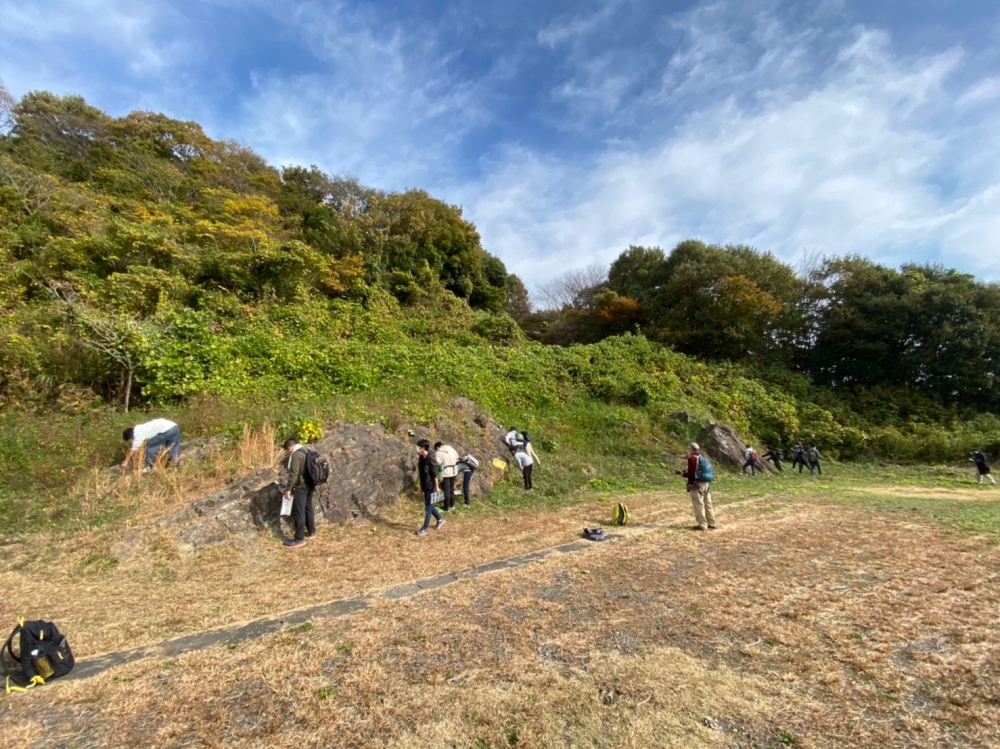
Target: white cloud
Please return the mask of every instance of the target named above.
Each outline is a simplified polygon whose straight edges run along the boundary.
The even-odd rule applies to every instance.
[[[379,20],[350,12],[339,6],[332,9],[313,3],[299,3],[291,13],[283,12],[323,66],[320,72],[288,78],[261,69],[252,73],[253,94],[244,101],[247,140],[277,163],[321,163],[328,171],[356,173],[366,182],[385,187],[425,186],[434,174],[449,163],[461,137],[484,116],[477,93],[478,82],[457,80],[449,73],[447,55],[438,49],[430,30],[380,26]]]
[[[773,86],[766,97],[727,96],[693,110],[675,126],[657,131],[640,144],[621,143],[586,161],[545,159],[525,150],[509,152],[484,184],[464,186],[467,215],[478,224],[488,248],[502,256],[531,287],[571,267],[612,260],[631,243],[670,247],[682,238],[695,237],[717,242],[750,243],[794,263],[804,250],[829,254],[863,253],[890,264],[926,258],[927,247],[939,247],[942,260],[993,278],[1000,277],[1000,210],[1000,144],[994,128],[963,126],[950,117],[955,102],[947,83],[963,60],[957,49],[911,60],[897,57],[885,32],[859,28],[820,77]],[[721,51],[717,42],[701,38],[698,53],[670,66],[698,80],[730,65],[713,57]],[[760,88],[769,79],[757,77]]]
[[[162,41],[161,34],[166,26],[175,26],[183,19],[166,5],[125,0],[0,0],[0,27],[7,38],[56,49],[63,45],[77,46],[82,40],[88,40],[120,58],[131,72],[140,75],[159,72],[176,64],[190,53],[189,45],[178,36]]]

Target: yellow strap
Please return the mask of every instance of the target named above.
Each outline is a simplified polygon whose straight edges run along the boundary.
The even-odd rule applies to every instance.
[[[25,619],[23,617],[19,617],[18,620],[17,619],[19,625],[23,627],[25,623]]]

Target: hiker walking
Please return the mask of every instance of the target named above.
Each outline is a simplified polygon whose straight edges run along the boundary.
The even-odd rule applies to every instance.
[[[793,449],[793,454],[792,469],[793,471],[797,463],[799,467],[799,473],[803,473],[803,468],[807,467],[807,463],[804,449],[801,443],[796,443]]]
[[[460,458],[456,466],[459,474],[463,477],[462,486],[465,507],[471,507],[470,496],[470,489],[472,477],[479,465],[479,461],[469,453]]]
[[[524,448],[523,443],[519,443],[518,447],[514,451],[514,459],[521,470],[524,483],[524,487],[526,491],[533,491],[532,476],[533,460]]]
[[[428,440],[422,438],[417,444],[419,456],[418,465],[418,474],[421,490],[424,496],[425,512],[425,518],[422,526],[415,534],[419,536],[426,536],[432,515],[436,520],[435,529],[440,529],[446,522],[434,505],[434,494],[439,491],[439,480],[440,466],[439,461]]]
[[[817,446],[814,445],[809,449],[807,454],[808,460],[808,466],[810,470],[810,474],[813,475],[817,473],[822,476],[821,461],[821,454]]]
[[[180,448],[181,434],[179,426],[175,423],[167,419],[160,418],[124,429],[122,436],[125,441],[131,442],[130,448],[121,465],[124,470],[145,444],[144,472],[150,471],[162,449],[168,450],[168,459],[171,464],[178,464],[180,457]]]
[[[984,454],[980,448],[973,455],[970,459],[975,465],[977,469],[977,483],[981,484],[984,478],[989,481],[991,485],[996,486],[997,482],[992,476]]]
[[[779,449],[768,446],[768,451],[763,454],[762,458],[771,460],[774,466],[779,472],[783,472],[782,462],[784,458],[783,452]]]
[[[455,498],[454,493],[455,479],[458,474],[457,465],[460,456],[454,448],[439,441],[434,444],[434,449],[440,465],[440,485],[443,496],[443,512],[449,512],[455,509]]]
[[[692,529],[701,531],[717,528],[712,500],[711,483],[714,479],[714,471],[711,463],[708,458],[700,453],[700,446],[696,443],[690,444],[686,470],[674,472],[687,479],[687,490],[691,498],[697,525]]]
[[[757,471],[757,463],[758,457],[756,451],[751,446],[747,446],[745,453],[745,459],[746,461],[742,468],[743,474],[746,475],[746,469],[749,467],[751,471],[751,475],[755,476]]]
[[[287,454],[279,479],[279,485],[282,489],[284,498],[292,500],[291,516],[295,525],[295,538],[284,541],[284,547],[293,548],[304,545],[307,537],[314,537],[316,533],[313,495],[315,490],[307,478],[307,450],[294,439],[289,439],[283,444]]]

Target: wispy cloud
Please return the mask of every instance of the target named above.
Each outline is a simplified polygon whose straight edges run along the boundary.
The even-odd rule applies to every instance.
[[[530,152],[509,151],[483,186],[466,186],[466,202],[486,241],[533,285],[566,268],[597,261],[609,262],[632,242],[667,247],[691,235],[718,242],[745,242],[773,251],[792,263],[804,251],[838,254],[862,252],[891,263],[925,259],[961,260],[987,276],[1000,277],[1000,255],[995,238],[1000,227],[997,136],[958,123],[950,115],[955,103],[948,81],[963,62],[960,49],[906,60],[895,53],[887,33],[859,27],[833,52],[811,48],[812,30],[766,36],[807,61],[800,76],[775,67],[772,54],[736,48],[735,38],[723,24],[713,35],[689,15],[691,38],[668,63],[663,77],[679,90],[731,70],[737,81],[753,80],[756,97],[727,89],[681,116],[671,109],[671,96],[651,96],[642,106],[662,108],[656,121],[673,120],[673,127],[651,132],[639,142],[614,143],[593,159],[545,160]],[[531,211],[496,211],[494,205],[510,205],[516,197]],[[807,72],[823,58],[830,62],[814,76]],[[752,62],[742,68],[732,60]]]
[[[425,185],[450,160],[464,134],[484,117],[477,91],[478,81],[458,79],[450,72],[448,54],[439,47],[432,28],[405,29],[396,24],[384,25],[379,18],[338,7],[329,8],[317,3],[299,3],[291,14],[282,12],[320,63],[318,72],[290,77],[269,70],[257,70],[252,73],[253,90],[244,102],[247,139],[279,162],[320,163],[332,171],[356,173],[369,182],[388,187]]]

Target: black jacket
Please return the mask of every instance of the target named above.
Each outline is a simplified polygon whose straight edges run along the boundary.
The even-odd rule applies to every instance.
[[[420,456],[418,463],[418,475],[422,492],[432,492],[436,491],[436,483],[438,479],[440,464],[435,451],[430,451],[426,457]]]

